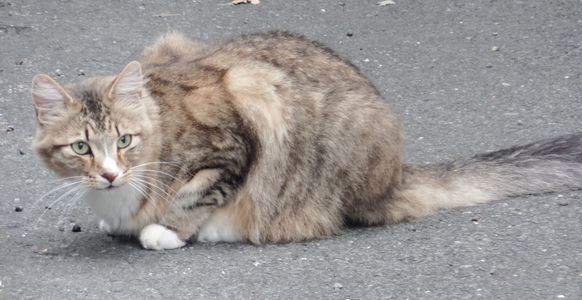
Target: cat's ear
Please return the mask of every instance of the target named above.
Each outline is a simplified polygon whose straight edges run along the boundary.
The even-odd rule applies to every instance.
[[[66,111],[68,106],[74,103],[73,99],[57,82],[47,75],[43,74],[39,74],[33,77],[31,90],[35,108],[37,120],[41,125],[46,125],[54,122],[62,118]]]
[[[131,105],[139,105],[143,94],[144,85],[145,83],[142,72],[141,64],[137,61],[133,61],[128,64],[125,67],[116,78],[112,85],[108,95],[108,98],[114,101],[122,101]]]

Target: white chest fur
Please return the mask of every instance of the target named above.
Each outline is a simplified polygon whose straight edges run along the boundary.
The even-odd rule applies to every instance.
[[[136,211],[139,209],[141,196],[138,191],[132,188],[128,184],[109,190],[90,190],[85,197],[91,207],[97,216],[103,220],[99,226],[110,232],[124,232],[133,227],[131,226],[132,218]]]

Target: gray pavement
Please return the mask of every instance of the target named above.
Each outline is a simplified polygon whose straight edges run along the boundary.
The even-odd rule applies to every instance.
[[[81,202],[64,202],[40,217],[44,207],[54,201],[54,196],[35,202],[55,185],[53,177],[29,149],[35,125],[28,86],[33,74],[45,72],[64,82],[116,72],[139,53],[142,47],[167,30],[178,30],[207,42],[219,41],[241,33],[279,29],[301,33],[323,42],[350,59],[368,75],[400,114],[408,135],[408,158],[414,162],[439,161],[580,130],[582,114],[582,2],[576,0],[480,1],[395,0],[396,4],[379,8],[376,0],[304,1],[263,0],[259,5],[227,6],[224,1],[91,1],[1,0],[0,9],[0,299],[30,298],[139,299],[153,298],[330,299],[582,299],[582,191],[504,200],[481,206],[451,210],[417,222],[384,227],[347,229],[342,235],[323,240],[292,244],[256,246],[241,244],[191,245],[185,249],[163,252],[144,251],[132,240],[115,240],[99,232],[89,209]],[[72,222],[81,226],[82,232],[71,232]]]

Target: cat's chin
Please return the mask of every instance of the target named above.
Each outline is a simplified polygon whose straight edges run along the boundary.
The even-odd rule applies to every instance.
[[[117,190],[122,187],[126,186],[127,183],[122,183],[118,184],[112,184],[100,186],[94,187],[92,187],[92,189],[102,191],[110,191]]]

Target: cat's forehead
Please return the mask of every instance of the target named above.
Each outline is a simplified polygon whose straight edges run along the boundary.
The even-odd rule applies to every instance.
[[[111,122],[110,117],[110,109],[103,100],[105,96],[98,91],[92,90],[83,90],[79,96],[74,96],[82,103],[82,107],[80,112],[82,117],[88,121],[92,121],[97,128],[102,130],[106,129],[106,125]]]
[[[106,101],[107,93],[107,88],[111,81],[107,78],[94,78],[70,85],[66,87],[72,97],[81,104],[81,109],[78,118],[85,123],[90,123],[96,130],[105,131],[111,129],[111,109]]]
[[[88,127],[95,134],[92,136],[109,135],[119,135],[120,133],[129,131],[136,132],[140,131],[141,125],[141,119],[136,117],[136,109],[125,106],[121,103],[109,98],[110,90],[116,77],[110,76],[105,77],[94,77],[76,83],[65,85],[64,87],[66,91],[76,102],[80,104],[71,120],[70,126],[79,130],[84,130]]]

